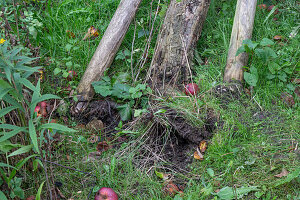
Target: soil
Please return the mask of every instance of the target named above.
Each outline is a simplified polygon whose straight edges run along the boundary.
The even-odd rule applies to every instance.
[[[85,109],[81,112],[75,113],[73,111],[73,116],[76,118],[74,119],[80,123],[86,124],[85,125],[94,120],[100,120],[102,121],[104,125],[103,132],[106,133],[111,133],[115,131],[115,126],[116,128],[120,121],[120,117],[117,108],[118,104],[110,100],[98,100],[96,101],[90,102]]]
[[[209,140],[212,136],[215,129],[215,123],[217,119],[212,110],[207,110],[207,113],[205,119],[200,119],[205,122],[202,127],[196,127],[189,122],[186,118],[184,114],[177,111],[173,109],[167,108],[162,109],[168,110],[161,116],[153,116],[152,121],[153,125],[151,130],[149,132],[149,139],[146,141],[147,149],[151,149],[151,152],[153,156],[153,161],[148,164],[152,165],[157,161],[157,156],[161,156],[161,160],[167,161],[163,164],[177,171],[188,170],[187,167],[194,160],[193,155],[201,141],[205,140]],[[146,154],[142,150],[141,155]]]

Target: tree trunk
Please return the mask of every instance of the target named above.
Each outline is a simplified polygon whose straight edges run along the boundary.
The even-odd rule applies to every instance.
[[[91,85],[91,83],[100,79],[104,72],[111,64],[121,44],[131,22],[134,17],[139,5],[142,0],[121,0],[121,1],[102,39],[98,46],[96,51],[93,56],[77,88],[78,97],[79,101],[90,101],[94,95],[94,91]]]
[[[239,47],[241,47],[243,40],[247,39],[251,39],[252,35],[254,21],[256,9],[257,0],[238,0],[236,8],[235,16],[232,30],[226,66],[224,76],[224,81],[228,82],[236,80],[237,81],[243,81],[243,67],[247,65],[248,59],[248,54],[244,53],[240,54],[236,57],[236,53]]]
[[[205,21],[210,2],[210,0],[171,0],[171,2],[168,9],[156,43],[155,51],[147,77],[148,81],[152,87],[162,93],[168,88],[185,84],[190,73],[190,64],[192,60],[195,45],[201,33],[202,27]]]

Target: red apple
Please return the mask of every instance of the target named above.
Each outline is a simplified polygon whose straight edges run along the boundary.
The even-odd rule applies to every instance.
[[[41,109],[42,108],[46,108],[47,107],[47,103],[44,101],[40,102]]]
[[[96,200],[118,200],[118,196],[117,195],[114,191],[113,189],[105,187],[101,187],[103,188],[100,188],[96,194],[95,199]]]
[[[77,77],[77,73],[74,71],[68,71],[69,75],[68,74],[67,80],[70,81]]]
[[[197,84],[195,83],[190,83],[185,86],[185,91],[186,95],[196,95],[199,89]]]
[[[37,114],[38,118],[41,114],[40,113],[40,106],[36,106],[34,110],[34,112]]]

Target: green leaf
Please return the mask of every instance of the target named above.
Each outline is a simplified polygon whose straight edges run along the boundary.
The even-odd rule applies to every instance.
[[[244,187],[238,188],[233,189],[232,187],[225,187],[223,188],[216,194],[219,198],[227,200],[236,199],[236,196],[238,200],[239,199],[243,197],[245,195],[252,191],[259,191],[258,187],[256,186],[252,186],[248,187]]]
[[[33,37],[35,40],[37,36],[37,31],[34,26],[29,26],[29,29],[28,27],[29,32]]]
[[[275,43],[273,41],[267,38],[263,38],[260,43],[261,46],[265,46],[272,45]]]
[[[123,105],[117,107],[117,108],[119,111],[120,116],[122,121],[126,121],[131,119],[132,114],[132,110],[130,104],[128,103]]]
[[[14,194],[21,199],[24,199],[24,190],[22,188],[18,187],[17,187],[13,189]]]
[[[244,45],[240,46],[242,47],[239,47],[237,51],[235,56],[237,56],[242,53],[246,52]]]
[[[67,67],[69,68],[73,65],[71,61],[68,61],[66,64]]]
[[[1,190],[0,193],[0,199],[3,200],[7,200],[7,198],[3,192]]]
[[[214,172],[212,168],[208,168],[207,171],[207,172],[210,176],[212,179],[214,176]]]
[[[93,85],[95,92],[99,94],[104,97],[110,96],[112,93],[112,88],[111,86],[103,85]]]
[[[35,151],[39,153],[38,143],[36,130],[35,129],[32,119],[30,119],[28,123],[29,129],[29,133],[31,140],[32,143],[35,150]]]
[[[268,59],[272,58],[276,58],[277,56],[277,55],[274,50],[269,47],[265,47],[266,56]]]
[[[256,84],[258,80],[258,77],[257,79],[256,75],[246,72],[244,72],[244,78],[247,83],[251,86],[256,86]]]
[[[138,117],[141,116],[142,113],[146,113],[147,111],[147,109],[135,109],[134,112],[134,117]]]
[[[249,48],[248,52],[249,51],[251,51],[247,53],[249,53],[255,49],[257,46],[259,44],[249,39],[247,39],[243,41],[243,44],[244,46]]]
[[[0,142],[0,151],[2,151],[4,153],[8,153],[11,149],[23,146],[20,144],[13,144],[8,140],[4,140],[6,141]]]
[[[38,191],[36,195],[36,200],[40,200],[41,196],[42,189],[45,182],[44,180],[41,185],[39,187]]]
[[[112,96],[116,97],[120,99],[130,99],[131,97],[129,92],[130,86],[129,86],[125,84],[118,83],[114,84],[114,85],[112,89]]]
[[[270,73],[267,73],[267,74],[266,78],[270,80],[275,78],[276,76]]]
[[[257,78],[258,76],[258,72],[256,67],[252,66],[250,68],[250,73],[256,76]]]
[[[8,157],[12,157],[13,156],[18,155],[29,152],[32,148],[34,146],[32,145],[26,145],[28,146],[24,146],[13,152],[9,155],[8,156]]]
[[[0,167],[7,167],[15,169],[17,169],[13,166],[9,165],[5,163],[0,162]],[[0,197],[0,199],[1,199],[1,198]]]
[[[162,179],[164,179],[164,174],[155,170],[155,172],[156,176]]]
[[[1,132],[0,135],[4,135],[0,138],[0,142],[2,142],[12,137],[21,132],[25,131],[27,130],[23,127],[18,127],[20,128],[16,128],[15,130],[8,132]]]
[[[0,100],[9,92],[14,89],[11,88],[8,88],[0,90]]]
[[[44,124],[40,126],[40,129],[53,129],[58,131],[67,132],[77,132],[76,130],[69,128],[60,124],[54,123],[46,123],[48,124]]]
[[[37,90],[36,89],[36,87],[28,80],[24,78],[21,78],[17,81],[21,83],[28,88],[33,91]]]
[[[56,75],[60,73],[61,71],[61,69],[59,68],[55,68],[53,72],[54,72],[54,75]]]
[[[280,67],[277,63],[273,62],[271,62],[270,64],[269,62],[268,68],[271,73],[271,74],[275,74],[280,68]]]
[[[287,74],[284,72],[280,72],[277,77],[278,77],[278,79],[284,82],[288,81],[287,80]]]
[[[8,103],[18,108],[23,112],[24,112],[24,110],[21,104],[16,101],[15,99],[17,99],[17,95],[12,97],[9,95],[7,95],[5,96],[1,99]]]

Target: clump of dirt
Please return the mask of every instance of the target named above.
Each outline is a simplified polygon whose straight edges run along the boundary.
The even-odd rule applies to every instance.
[[[73,111],[73,117],[74,115],[76,121],[80,123],[87,124],[91,121],[96,119],[97,120],[101,120],[104,124],[104,130],[103,128],[104,133],[106,132],[110,132],[114,131],[114,128],[118,125],[120,121],[120,117],[118,113],[117,106],[119,106],[115,102],[108,100],[95,100],[97,101],[90,102],[85,109],[82,110],[82,112],[77,112],[76,115]]]
[[[166,162],[163,164],[171,165],[174,170],[179,171],[183,169],[187,171],[186,167],[193,161],[193,154],[196,149],[201,141],[210,139],[215,129],[215,123],[218,119],[212,110],[208,110],[205,117],[198,120],[202,122],[202,126],[196,126],[191,123],[187,118],[184,113],[175,110],[170,108],[162,108],[167,111],[158,115],[154,115],[152,119],[152,125],[148,132],[149,137],[145,144],[145,149],[149,152],[140,152],[143,156],[147,155],[147,161],[150,167],[152,165],[156,162]],[[145,161],[144,163],[145,167],[147,167]],[[154,109],[154,114],[156,111]]]

